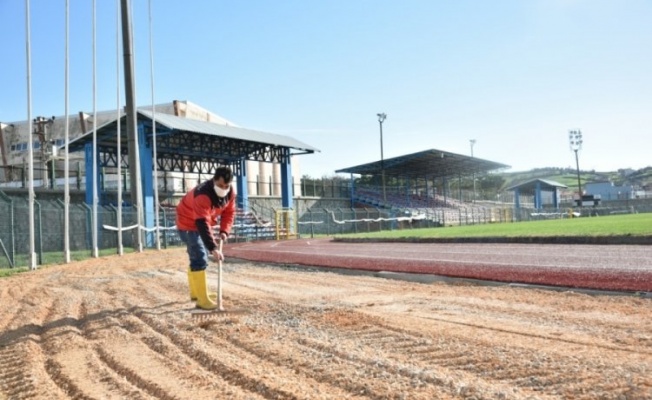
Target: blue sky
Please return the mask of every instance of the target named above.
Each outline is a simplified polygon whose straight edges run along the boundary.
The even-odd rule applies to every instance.
[[[568,142],[568,130],[580,129],[585,137],[579,167],[601,171],[652,166],[652,2],[648,0],[455,0],[366,0],[194,1],[152,0],[155,103],[189,100],[244,127],[288,135],[321,149],[319,154],[300,157],[301,173],[317,177],[332,175],[335,170],[380,159],[378,112],[386,112],[383,133],[385,158],[433,148],[470,155],[470,139],[475,139],[474,156],[511,165],[511,172],[543,167],[576,167]],[[33,115],[64,115],[64,0],[31,0]],[[0,0],[2,65],[0,76],[0,121],[18,121],[27,119],[25,43],[25,1]],[[70,112],[92,111],[92,1],[71,0],[71,64]],[[97,0],[97,110],[116,108],[116,1]],[[134,0],[134,18],[138,105],[151,105],[147,0]]]

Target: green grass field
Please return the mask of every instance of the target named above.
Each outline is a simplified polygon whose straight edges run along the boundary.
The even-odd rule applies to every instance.
[[[342,235],[336,237],[351,238],[457,238],[480,237],[537,237],[572,236],[652,236],[652,213],[634,214],[600,217],[592,217],[507,223],[474,225],[420,229],[409,229]]]

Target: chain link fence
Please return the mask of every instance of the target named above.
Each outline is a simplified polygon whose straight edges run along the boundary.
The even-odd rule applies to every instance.
[[[23,198],[10,198],[0,193],[0,263],[0,268],[28,266],[30,245],[29,218],[29,202]],[[38,264],[64,263],[65,259],[65,212],[64,203],[59,200],[34,201],[34,249]],[[85,258],[92,256],[93,246],[92,232],[93,226],[93,213],[91,207],[83,203],[74,203],[69,205],[69,246],[71,254],[77,253],[76,258]],[[120,233],[113,229],[107,229],[103,226],[117,227],[118,209],[113,206],[98,206],[97,216],[98,220],[97,246],[99,250],[118,249],[118,237]],[[180,244],[176,230],[161,230],[161,245],[165,247]],[[132,207],[124,207],[122,211],[122,227],[137,225],[137,213]],[[138,228],[122,232],[122,247],[133,248],[137,243]],[[161,208],[159,223],[162,228],[174,226],[174,215]],[[155,246],[155,237],[153,232],[142,234],[148,247]]]
[[[357,233],[464,225],[528,221],[652,212],[652,201],[640,201],[607,206],[572,208],[517,209],[507,206],[415,209],[351,208],[309,208],[297,216],[298,237],[307,238]],[[29,201],[23,197],[9,197],[0,192],[0,268],[28,266],[30,245],[29,222]],[[64,263],[64,248],[65,211],[62,200],[40,200],[34,202],[35,251],[38,264]],[[69,238],[71,254],[76,253],[75,259],[92,257],[93,247],[92,237],[93,217],[92,208],[84,203],[72,203],[69,207]],[[249,212],[239,211],[232,231],[233,241],[262,240],[275,239],[274,228],[274,210],[260,207]],[[116,229],[118,220],[118,209],[114,206],[98,206],[98,224],[97,247],[101,251],[118,253],[119,233]],[[162,248],[182,245],[176,229],[168,229],[175,226],[176,210],[172,207],[161,207],[159,213],[159,239]],[[129,249],[137,246],[137,233],[143,234],[143,242],[146,247],[157,247],[156,232],[131,229],[122,232],[122,246]],[[137,226],[137,215],[133,207],[122,207],[122,228]],[[155,218],[149,215],[151,223]]]

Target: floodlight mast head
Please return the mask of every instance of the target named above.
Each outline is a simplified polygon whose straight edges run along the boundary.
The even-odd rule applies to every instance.
[[[573,130],[569,131],[569,140],[570,148],[571,150],[576,152],[580,150],[581,150],[583,141],[582,136],[582,134],[580,130]]]
[[[379,113],[377,114],[379,122],[382,124],[386,118],[387,117],[386,113]]]

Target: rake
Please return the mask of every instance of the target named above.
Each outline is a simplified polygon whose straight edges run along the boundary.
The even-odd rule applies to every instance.
[[[243,309],[225,309],[223,305],[222,292],[222,275],[223,265],[222,260],[218,259],[217,284],[217,308],[212,310],[194,309],[190,312],[192,316],[201,320],[213,317],[228,316],[243,314],[247,311]],[[222,254],[223,240],[219,239],[219,250]]]

